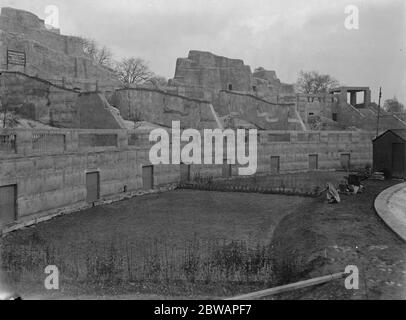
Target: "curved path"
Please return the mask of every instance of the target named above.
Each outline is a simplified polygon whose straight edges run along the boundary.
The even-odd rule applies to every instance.
[[[395,232],[406,242],[406,183],[400,183],[385,190],[381,193],[378,196],[375,200],[375,208],[378,214],[391,229]]]

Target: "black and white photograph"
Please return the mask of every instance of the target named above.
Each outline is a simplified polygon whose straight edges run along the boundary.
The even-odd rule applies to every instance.
[[[246,318],[280,300],[406,300],[406,0],[393,0],[0,0],[0,303],[9,300],[127,300],[149,303],[148,316],[155,319],[225,316]]]

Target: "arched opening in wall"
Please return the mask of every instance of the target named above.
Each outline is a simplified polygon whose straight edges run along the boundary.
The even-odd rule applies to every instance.
[[[228,84],[228,90],[231,91],[233,90],[233,88],[232,84]]]
[[[254,92],[257,92],[257,88],[258,87],[254,86],[252,88]]]

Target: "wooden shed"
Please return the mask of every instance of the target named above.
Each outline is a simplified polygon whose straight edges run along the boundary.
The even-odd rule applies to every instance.
[[[406,129],[391,129],[376,137],[373,141],[373,167],[375,171],[386,172],[389,176],[399,178],[406,178]]]

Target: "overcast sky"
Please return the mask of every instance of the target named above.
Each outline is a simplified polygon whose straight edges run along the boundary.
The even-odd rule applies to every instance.
[[[80,35],[93,38],[112,49],[116,57],[131,56],[141,57],[148,60],[153,71],[168,78],[173,78],[177,57],[186,57],[190,49],[209,51],[232,58],[241,58],[253,69],[259,66],[275,71],[283,82],[294,83],[300,70],[314,70],[330,74],[346,85],[370,86],[372,90],[372,99],[377,101],[378,89],[382,85],[384,98],[396,96],[406,104],[406,1],[400,0],[265,0],[77,0],[0,0],[0,6],[9,6],[30,11],[44,19],[46,5],[57,5],[60,12],[60,27],[63,34]],[[344,12],[346,5],[356,5],[359,9],[359,30],[346,30],[344,20],[349,15]]]

